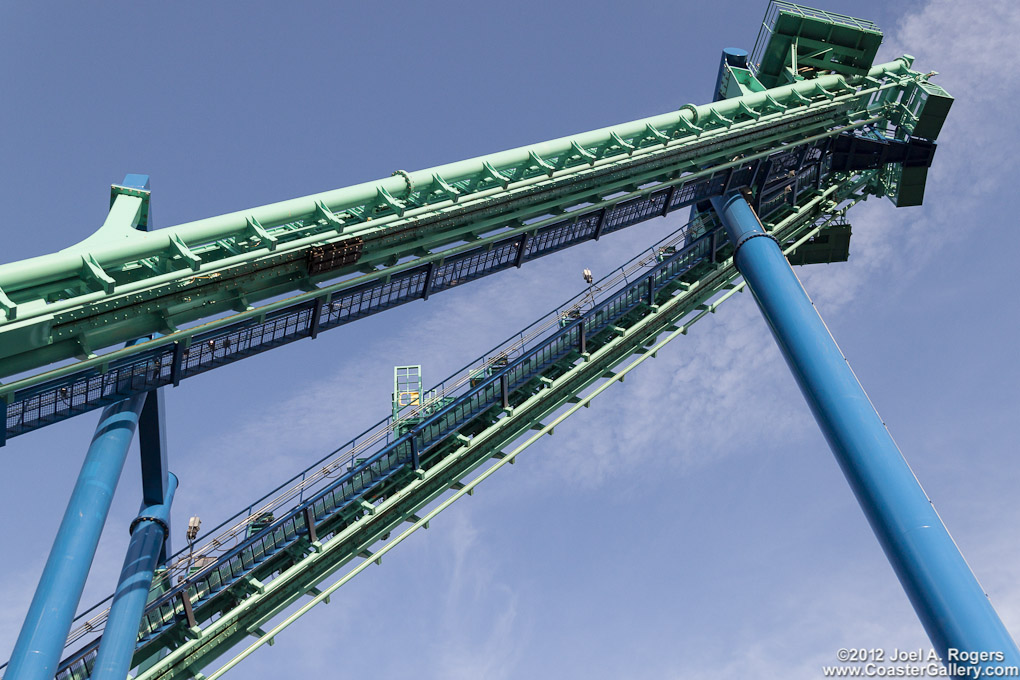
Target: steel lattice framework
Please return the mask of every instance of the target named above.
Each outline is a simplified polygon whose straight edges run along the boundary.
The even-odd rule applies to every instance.
[[[692,219],[679,231],[481,357],[217,527],[197,549],[169,557],[153,576],[137,636],[119,641],[138,679],[194,677],[249,636],[256,640],[209,676],[217,678],[387,552],[536,441],[746,286],[736,256],[751,236],[769,236],[793,264],[845,260],[850,236],[845,212],[868,195],[888,196],[898,205],[919,205],[937,136],[952,99],[905,57],[872,66],[881,33],[870,22],[773,1],[751,65],[739,50],[724,51],[714,102],[582,134],[345,188],[150,232],[148,178],[133,175],[112,188],[110,216],[94,236],[54,254],[0,266],[0,378],[0,442],[98,408],[157,401],[160,390],[206,371],[437,293],[682,208],[692,207]],[[55,673],[59,679],[102,677],[97,659],[115,615],[106,601],[78,615]],[[165,448],[142,410],[143,453],[156,450],[154,502],[169,504]],[[745,199],[766,231],[733,238],[735,218],[718,206]],[[278,622],[281,611],[307,597],[297,612]],[[318,586],[339,571],[344,575],[323,591]],[[137,522],[159,522],[142,512]]]

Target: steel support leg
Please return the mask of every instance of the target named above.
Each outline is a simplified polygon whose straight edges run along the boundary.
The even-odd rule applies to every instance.
[[[161,505],[167,496],[169,480],[167,445],[166,440],[164,407],[165,399],[163,387],[149,392],[140,416],[138,428],[143,498],[142,505]],[[159,564],[163,563],[171,552],[171,546],[168,515],[166,520],[167,534],[159,558]]]
[[[5,677],[20,680],[52,680],[89,572],[145,398],[141,393],[104,409],[78,478],[21,631],[15,645]]]
[[[122,680],[127,677],[138,636],[141,618],[152,584],[154,572],[158,565],[161,552],[168,533],[171,503],[179,480],[170,472],[167,476],[166,495],[160,504],[150,504],[144,501],[137,517],[131,524],[131,538],[120,577],[105,627],[92,674],[92,680]]]
[[[937,652],[947,661],[949,650],[1001,653],[1003,660],[978,666],[1020,666],[1020,653],[880,418],[774,239],[766,234],[750,206],[738,192],[711,199],[735,248],[735,261],[762,312],[815,417]]]

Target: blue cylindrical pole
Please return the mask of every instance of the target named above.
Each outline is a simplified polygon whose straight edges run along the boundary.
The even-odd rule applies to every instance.
[[[13,680],[52,680],[54,675],[87,578],[145,398],[142,394],[124,400],[104,409],[63,518],[4,677]]]
[[[947,665],[960,657],[960,652],[995,654],[994,660],[976,666],[1020,666],[1020,653],[884,424],[822,320],[776,241],[764,231],[756,215],[740,193],[736,192],[712,200],[735,248],[735,263],[754,296],[815,417],[937,652]],[[969,662],[957,663],[957,668],[973,667]]]
[[[178,483],[176,475],[169,473],[163,503],[151,505],[143,503],[138,516],[131,525],[131,538],[91,676],[93,680],[122,680],[127,677],[138,636],[141,617],[147,601],[163,544],[167,535],[171,505]]]

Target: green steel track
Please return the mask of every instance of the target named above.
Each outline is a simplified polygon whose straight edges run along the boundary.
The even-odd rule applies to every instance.
[[[392,206],[356,227],[340,225],[326,215],[323,199],[316,196],[152,232],[138,231],[147,218],[147,191],[114,187],[110,216],[97,234],[68,251],[0,267],[0,290],[18,291],[0,326],[0,377],[15,376],[0,388],[0,447],[11,437],[117,401],[135,391],[147,391],[282,344],[448,288],[580,242],[550,243],[550,234],[578,231],[585,225],[596,240],[610,214],[624,223],[605,230],[621,228],[654,215],[626,220],[633,205],[663,205],[660,215],[706,198],[735,182],[745,182],[779,154],[828,143],[851,130],[894,125],[903,130],[924,110],[916,103],[911,110],[898,101],[925,85],[924,76],[909,70],[906,56],[853,79],[829,76],[578,136],[446,166],[457,170],[481,163],[482,176],[462,180],[452,199],[421,188],[407,199],[418,207]],[[273,226],[269,218],[309,202],[314,209],[305,226]],[[205,251],[193,243],[242,218],[246,226],[228,249],[228,237],[219,237]],[[88,250],[74,279],[49,280],[64,267],[70,250]],[[874,177],[870,191],[877,194],[894,192],[897,175],[888,172]],[[534,175],[538,148],[559,164]],[[97,355],[96,350],[139,337],[152,339]],[[367,190],[361,186],[321,195],[332,200]],[[171,252],[153,251],[152,240],[169,239]],[[352,209],[343,213],[349,221],[372,210]],[[500,266],[476,267],[475,263],[496,258]],[[274,300],[255,308],[252,303],[268,296]],[[239,254],[213,258],[212,250]],[[419,173],[402,178],[412,187]],[[434,169],[422,173],[441,178]]]
[[[287,303],[320,298],[430,262],[439,262],[465,250],[534,231],[579,207],[601,209],[649,191],[714,173],[741,159],[774,152],[777,145],[838,134],[833,130],[869,118],[898,119],[910,112],[897,111],[899,93],[922,80],[905,58],[873,68],[867,77],[827,76],[605,129],[317,195],[149,232],[137,230],[147,221],[148,192],[115,186],[109,219],[95,235],[60,253],[0,266],[0,377],[20,376],[0,389],[2,397],[71,370],[108,365],[113,360],[176,342],[187,344],[196,333],[237,321],[262,317]],[[99,351],[156,333],[161,338],[98,356]],[[80,361],[55,371],[38,372],[47,365],[76,358]],[[293,297],[256,308],[253,303],[289,295]]]

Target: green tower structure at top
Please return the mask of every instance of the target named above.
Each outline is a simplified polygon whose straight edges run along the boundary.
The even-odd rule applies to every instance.
[[[780,0],[773,0],[769,6],[752,55],[752,61],[757,69],[757,79],[764,88],[773,88],[810,77],[819,72],[830,72],[848,76],[865,76],[872,66],[882,39],[882,33],[873,22],[840,14],[802,6]]]

